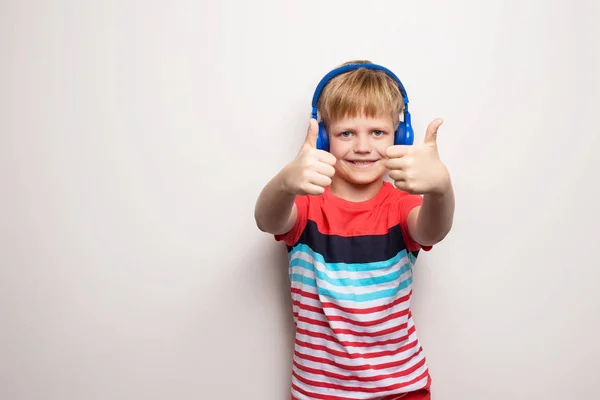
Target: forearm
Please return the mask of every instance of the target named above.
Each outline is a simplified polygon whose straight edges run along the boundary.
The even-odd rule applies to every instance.
[[[268,182],[259,195],[255,208],[255,219],[258,227],[261,231],[276,234],[282,234],[291,228],[290,224],[296,195],[285,190],[283,176],[280,172]]]
[[[440,193],[432,194],[425,194],[417,218],[416,223],[419,241],[424,245],[432,245],[439,242],[446,237],[452,227],[454,214],[455,204],[454,192],[451,183],[449,183],[447,189]]]

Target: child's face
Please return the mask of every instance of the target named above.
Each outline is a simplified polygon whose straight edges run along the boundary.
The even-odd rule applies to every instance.
[[[386,149],[394,144],[394,133],[392,117],[382,117],[370,118],[362,115],[355,117],[344,118],[330,122],[328,128],[330,147],[330,153],[336,157],[337,161],[335,167],[336,171],[335,178],[341,178],[354,184],[363,185],[369,184],[382,178],[387,171],[383,161],[387,158]]]

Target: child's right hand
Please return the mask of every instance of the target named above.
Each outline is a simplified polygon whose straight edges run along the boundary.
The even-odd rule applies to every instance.
[[[337,160],[332,154],[326,151],[317,149],[316,145],[318,133],[318,122],[313,118],[311,118],[307,136],[295,160],[286,166],[283,171],[283,180],[284,190],[290,193],[298,195],[318,195],[323,193],[326,187],[330,185],[335,172],[334,166]]]

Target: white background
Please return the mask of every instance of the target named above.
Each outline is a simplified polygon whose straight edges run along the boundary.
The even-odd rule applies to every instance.
[[[261,187],[294,157],[305,136],[313,91],[323,74],[351,59],[368,59],[394,70],[408,89],[417,142],[423,140],[426,125],[437,116],[445,119],[438,141],[442,158],[452,174],[457,202],[454,228],[446,240],[419,258],[415,279],[414,315],[433,378],[434,400],[599,399],[600,357],[598,168],[600,87],[600,7],[596,1],[299,1],[52,1],[3,0],[0,11],[0,398],[10,400],[223,399],[288,400],[293,336],[284,246],[256,229],[252,209]]]

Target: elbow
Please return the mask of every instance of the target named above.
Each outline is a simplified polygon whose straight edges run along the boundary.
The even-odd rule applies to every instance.
[[[254,215],[255,223],[258,229],[262,232],[268,233],[268,230],[265,225],[263,219],[258,211],[259,210],[255,210]]]
[[[448,227],[434,231],[425,232],[419,236],[418,244],[425,246],[432,246],[438,244],[446,238],[450,232],[452,226],[448,226]]]
[[[450,231],[445,231],[447,232],[444,232],[432,237],[431,238],[429,246],[432,246],[437,244],[443,241],[447,236],[449,232]]]
[[[274,234],[277,232],[277,228],[273,226],[266,221],[263,215],[257,212],[255,212],[254,217],[256,226],[261,232],[270,234]]]
[[[264,233],[270,233],[270,231],[267,226],[260,222],[260,220],[256,219],[256,225],[259,230]]]

